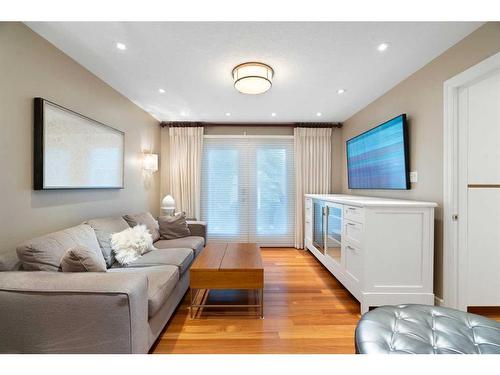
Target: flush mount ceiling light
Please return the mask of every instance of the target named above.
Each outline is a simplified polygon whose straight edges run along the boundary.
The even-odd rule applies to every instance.
[[[246,94],[260,94],[266,92],[271,88],[274,71],[269,65],[258,62],[246,62],[235,67],[232,72],[233,77],[234,87],[240,92]]]
[[[116,48],[120,50],[126,50],[126,45],[124,43],[118,42],[116,44]]]

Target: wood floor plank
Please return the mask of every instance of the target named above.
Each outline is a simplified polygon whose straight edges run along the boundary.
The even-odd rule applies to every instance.
[[[262,248],[262,255],[265,272],[265,316],[263,320],[255,316],[230,316],[231,311],[205,315],[193,320],[189,318],[188,301],[187,296],[161,335],[152,353],[275,353],[354,353],[354,329],[360,317],[359,304],[349,293],[310,253],[302,250],[279,248]]]
[[[188,300],[186,296],[152,350],[153,353],[182,353],[205,354],[219,353],[254,354],[316,353],[347,354],[354,353],[354,329],[360,317],[360,307],[358,302],[310,253],[302,250],[278,248],[262,248],[262,255],[265,272],[265,307],[263,320],[255,316],[235,316],[228,312],[221,311],[212,315],[203,315],[197,319],[189,319]],[[500,320],[499,310],[480,309],[480,314]]]

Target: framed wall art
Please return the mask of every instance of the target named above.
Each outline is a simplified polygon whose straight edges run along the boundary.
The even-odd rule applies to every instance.
[[[120,189],[124,187],[124,133],[118,130],[51,102],[42,98],[34,98],[34,190],[71,189]]]

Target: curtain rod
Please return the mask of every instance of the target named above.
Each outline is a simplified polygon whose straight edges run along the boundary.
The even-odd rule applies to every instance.
[[[159,123],[161,127],[197,127],[220,126],[272,126],[295,127],[322,128],[342,128],[342,123],[338,122],[315,122],[279,123],[224,123],[202,122],[167,122],[163,121]]]

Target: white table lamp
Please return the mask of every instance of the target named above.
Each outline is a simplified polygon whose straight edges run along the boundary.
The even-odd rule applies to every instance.
[[[175,202],[174,198],[170,195],[168,195],[163,198],[162,203],[161,209],[163,214],[166,215],[172,216],[174,214],[175,210]]]

